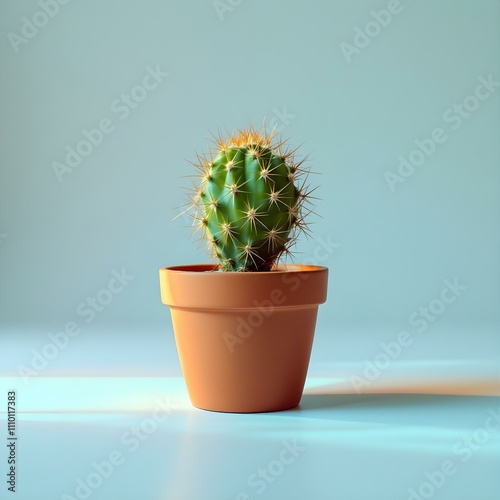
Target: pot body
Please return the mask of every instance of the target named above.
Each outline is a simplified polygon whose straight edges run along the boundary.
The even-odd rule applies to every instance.
[[[178,354],[191,401],[194,406],[202,409],[225,412],[262,412],[288,409],[299,405],[307,372],[315,328],[318,306],[326,300],[328,269],[318,266],[282,265],[270,272],[241,273],[217,272],[215,266],[206,265],[172,267],[160,269],[160,283],[162,302],[170,307]]]

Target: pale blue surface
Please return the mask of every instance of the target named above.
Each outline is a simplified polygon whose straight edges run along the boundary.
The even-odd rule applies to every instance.
[[[19,401],[25,409],[18,422],[18,500],[69,500],[64,494],[83,499],[85,492],[77,491],[78,478],[93,485],[91,498],[98,500],[224,500],[263,499],[320,500],[325,498],[343,500],[399,500],[411,498],[411,488],[426,494],[433,489],[425,485],[429,473],[444,483],[434,491],[432,498],[450,500],[495,500],[500,492],[498,466],[500,459],[500,398],[467,396],[383,394],[329,394],[322,388],[320,379],[310,379],[299,408],[284,412],[249,415],[221,414],[194,409],[189,404],[182,378],[146,379],[44,379],[36,380],[37,393],[46,397],[33,397],[29,387],[19,387]],[[115,460],[113,468],[104,468],[98,477],[93,463]],[[439,478],[436,472],[446,461],[453,473]],[[486,424],[492,432],[483,431]]]

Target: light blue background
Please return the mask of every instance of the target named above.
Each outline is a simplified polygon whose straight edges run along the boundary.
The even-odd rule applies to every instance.
[[[16,388],[19,402],[19,500],[53,500],[76,490],[76,478],[89,476],[93,461],[104,461],[120,444],[121,433],[151,422],[157,398],[172,398],[178,407],[166,421],[154,424],[155,433],[91,498],[102,499],[234,500],[241,491],[257,497],[247,480],[254,471],[273,463],[286,441],[296,439],[308,449],[259,498],[301,500],[318,498],[401,500],[426,483],[426,473],[438,470],[444,460],[455,460],[460,469],[433,498],[459,500],[498,498],[498,432],[483,430],[498,405],[500,391],[500,144],[499,87],[453,130],[453,107],[473,95],[481,77],[500,82],[499,0],[374,0],[370,1],[200,0],[70,0],[21,46],[12,46],[27,20],[44,21],[40,0],[0,1],[0,397]],[[321,307],[305,395],[299,408],[278,414],[224,415],[192,409],[181,375],[167,308],[160,303],[158,267],[206,261],[182,219],[173,220],[184,200],[196,151],[205,152],[212,131],[260,123],[265,116],[310,157],[319,197],[312,238],[298,244],[296,263],[315,261],[330,268],[329,301]],[[60,183],[51,165],[65,161],[67,147],[75,148],[88,131],[109,118],[115,129]],[[392,193],[383,174],[397,171],[400,154],[407,159],[420,142],[440,127],[447,139]],[[413,341],[357,395],[351,377],[366,376],[366,369],[403,330]],[[143,81],[148,69],[158,67],[168,74],[125,119],[115,103]],[[80,315],[87,299],[102,292],[116,271],[135,276],[95,317]],[[19,377],[24,367],[34,368],[41,353],[54,354],[54,338],[72,321],[79,332],[32,376]],[[466,287],[450,305],[439,302],[446,278]],[[482,442],[466,464],[455,450],[465,438]],[[341,48],[361,41],[363,30],[380,31],[347,59]],[[382,30],[374,24],[374,14],[393,6],[398,11]],[[430,305],[444,309],[433,320],[422,323],[421,309]],[[332,254],[322,252],[321,241],[335,243]],[[7,429],[0,411],[0,429]],[[0,454],[3,475],[6,455]]]
[[[182,219],[172,220],[183,201],[196,151],[205,152],[212,131],[275,120],[285,110],[289,119],[276,121],[294,147],[303,143],[302,154],[311,153],[311,167],[322,174],[311,178],[320,188],[312,240],[299,242],[296,262],[313,258],[320,238],[341,245],[321,263],[331,268],[329,301],[320,311],[315,361],[356,360],[378,353],[378,344],[409,328],[408,316],[440,295],[444,279],[456,279],[468,289],[444,311],[408,355],[417,358],[476,358],[497,356],[500,318],[499,213],[500,205],[499,88],[455,130],[442,119],[445,112],[474,92],[480,76],[500,81],[498,27],[500,4],[495,0],[441,0],[433,2],[401,0],[398,14],[348,63],[340,44],[353,44],[357,28],[363,31],[375,12],[388,7],[386,1],[327,1],[305,2],[245,0],[219,14],[211,1],[72,1],[67,4],[16,53],[8,34],[21,34],[24,16],[31,19],[40,8],[35,1],[1,2],[0,26],[2,67],[0,109],[0,233],[9,235],[0,241],[0,315],[4,337],[17,336],[18,328],[29,328],[35,343],[22,346],[26,355],[69,321],[76,321],[88,333],[102,329],[107,339],[113,330],[132,349],[145,349],[141,367],[128,358],[124,366],[133,371],[147,365],[149,341],[161,368],[162,352],[171,351],[169,311],[160,304],[157,271],[160,266],[206,261]],[[392,193],[383,174],[397,169],[399,154],[407,157],[437,126],[444,129],[448,139]],[[94,128],[106,117],[116,126],[80,165],[58,181],[51,164],[64,161],[67,146],[75,147],[83,139],[82,130]],[[76,306],[106,286],[112,271],[124,269],[136,278],[87,327]],[[110,105],[141,82],[149,66],[170,73],[123,121]],[[117,344],[105,364],[80,350],[81,370],[95,366],[108,370],[121,346]],[[64,360],[63,355],[51,365],[55,370]]]

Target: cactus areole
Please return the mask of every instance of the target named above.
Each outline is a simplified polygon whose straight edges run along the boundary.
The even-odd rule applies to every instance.
[[[294,151],[287,149],[286,144],[273,132],[269,133],[250,127],[244,130],[239,130],[226,138],[219,137],[215,142],[216,149],[208,154],[198,157],[197,167],[200,173],[191,201],[194,207],[192,214],[195,224],[202,232],[214,257],[220,261],[219,269],[223,271],[270,271],[283,255],[290,253],[290,248],[296,240],[299,233],[306,230],[304,216],[311,211],[304,208],[309,194],[306,184],[308,170],[301,167],[304,160],[299,162],[294,159]]]

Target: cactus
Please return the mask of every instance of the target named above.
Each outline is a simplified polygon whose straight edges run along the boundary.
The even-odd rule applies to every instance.
[[[247,130],[238,130],[225,139],[220,136],[215,140],[216,150],[198,158],[196,165],[201,174],[194,186],[191,202],[194,208],[192,215],[195,224],[203,233],[203,237],[208,243],[214,257],[218,258],[221,271],[270,271],[282,256],[290,253],[290,248],[296,241],[298,234],[308,230],[303,218],[311,211],[304,208],[310,194],[306,185],[308,169],[301,168],[304,160],[297,162],[293,159],[295,152],[285,148],[286,142],[279,139],[274,131],[268,134],[263,128],[257,130],[250,126]]]

